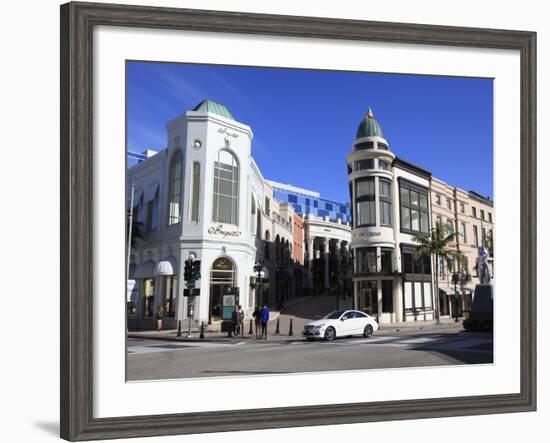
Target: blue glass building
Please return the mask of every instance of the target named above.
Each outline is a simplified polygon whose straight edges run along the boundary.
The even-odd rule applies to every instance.
[[[287,202],[293,205],[296,212],[303,216],[310,214],[320,217],[328,216],[331,221],[335,221],[339,219],[343,222],[351,222],[351,205],[348,203],[343,203],[330,200],[321,197],[319,193],[288,185],[268,180],[273,188],[273,197],[280,202]]]

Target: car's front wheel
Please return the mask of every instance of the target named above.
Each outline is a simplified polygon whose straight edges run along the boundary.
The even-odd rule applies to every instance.
[[[333,327],[329,327],[325,332],[325,340],[328,341],[332,341],[336,337],[336,333],[334,328]]]
[[[364,331],[363,333],[364,337],[370,337],[373,333],[373,328],[370,324],[365,326]]]

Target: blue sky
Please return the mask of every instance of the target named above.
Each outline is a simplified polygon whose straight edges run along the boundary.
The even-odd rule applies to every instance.
[[[206,97],[226,105],[237,120],[250,126],[253,131],[252,154],[266,178],[320,192],[323,197],[340,201],[349,201],[345,158],[349,154],[358,126],[370,105],[395,155],[432,171],[433,176],[466,190],[473,190],[485,196],[493,197],[493,80],[485,79],[345,72],[140,62],[127,62],[127,91],[128,149],[137,153],[149,149],[160,150],[166,147],[166,122],[191,109]]]

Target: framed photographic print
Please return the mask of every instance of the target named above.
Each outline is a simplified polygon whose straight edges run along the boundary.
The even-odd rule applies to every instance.
[[[535,33],[528,32],[102,4],[71,3],[61,6],[61,437],[71,441],[499,413],[536,409],[536,99]]]

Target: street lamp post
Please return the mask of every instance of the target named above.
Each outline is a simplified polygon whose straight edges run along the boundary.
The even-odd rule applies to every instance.
[[[256,284],[258,291],[258,304],[259,306],[263,304],[263,295],[261,290],[262,284],[262,280],[261,275],[263,268],[263,261],[259,259],[254,268],[254,270],[257,274],[257,284]]]

